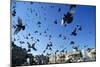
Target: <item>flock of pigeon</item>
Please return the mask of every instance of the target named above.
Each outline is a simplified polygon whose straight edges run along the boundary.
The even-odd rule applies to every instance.
[[[74,15],[73,15],[75,11],[75,8],[78,6],[74,5],[69,5],[69,9],[67,13],[65,14],[64,14],[61,24],[65,26],[66,26],[67,23],[68,25],[72,23],[74,19]],[[26,36],[22,35],[24,36],[24,38],[28,41],[26,42],[28,46],[27,45],[28,49],[28,50],[26,51],[31,52],[31,49],[35,50],[33,51],[38,51],[36,47],[34,46],[39,42],[41,41],[37,38],[35,38],[33,37],[35,36],[31,36],[30,32],[27,33],[30,33]],[[21,32],[25,30],[26,29],[26,25],[22,24],[24,23],[21,17],[18,16],[17,19],[17,24],[12,26],[14,27],[11,29],[14,29],[13,38],[15,34],[16,35]],[[51,40],[53,36],[52,37],[52,33],[51,35],[47,35],[48,30],[49,31],[48,27],[45,31],[44,29],[44,33],[39,32],[38,30],[34,31],[35,34],[39,34],[41,36],[43,34],[45,34],[45,37],[48,37],[50,42],[48,43],[47,44],[47,45],[43,51],[42,55],[43,54],[47,51],[45,50],[48,50],[53,51],[52,46],[53,48],[53,44]],[[73,37],[77,36],[78,32],[81,31],[82,31],[82,26],[78,25],[76,25],[76,26],[72,31],[70,35],[71,36],[75,36]],[[12,13],[12,14],[13,19],[16,15],[16,2],[13,2]],[[70,41],[70,46],[71,44],[73,49],[78,49],[78,46],[72,46],[76,43],[74,41]],[[62,35],[62,34],[57,35],[61,38],[63,38],[64,41],[65,39],[66,41],[67,37]],[[42,25],[41,21],[38,21],[37,23],[37,27],[40,28],[41,28],[41,23]],[[61,50],[56,50],[55,53],[61,51],[59,52],[63,52],[67,49],[65,48],[63,49],[60,51]],[[31,44],[32,43],[28,42],[29,38],[34,41],[34,39],[35,39],[35,42]],[[25,42],[24,41],[20,41],[19,39],[19,43],[21,44],[25,44]],[[26,10],[30,10],[30,13],[33,13],[34,10],[28,9]],[[56,21],[55,19],[54,24],[58,24],[57,19]],[[61,12],[61,8],[60,8],[56,11]],[[18,41],[17,40],[15,37],[14,40],[12,42]],[[32,5],[35,3],[31,2],[29,3]],[[51,8],[54,8],[54,6],[51,6]],[[36,17],[38,14],[39,13],[36,13]],[[41,8],[44,8],[42,6],[41,4]],[[48,52],[47,55],[50,55]],[[45,18],[44,18],[45,20],[47,19]]]

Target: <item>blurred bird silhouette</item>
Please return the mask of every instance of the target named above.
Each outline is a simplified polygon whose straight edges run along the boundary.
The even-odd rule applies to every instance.
[[[39,34],[42,35],[42,33]]]
[[[20,41],[20,44],[24,44],[25,42],[24,41]]]
[[[71,35],[76,36],[77,34],[77,28],[76,28],[72,31]]]
[[[77,7],[76,6],[76,5],[70,5],[70,10]]]
[[[16,26],[16,31],[15,29],[14,34],[16,34],[22,30],[25,30],[25,25],[23,25],[22,20],[19,16],[17,20],[18,24]]]
[[[62,37],[61,33],[60,35],[59,33],[59,37]]]
[[[29,48],[31,48],[36,51],[38,50],[35,48],[35,44],[34,42],[31,47],[31,44],[28,42],[27,41],[28,47]]]
[[[58,12],[61,12],[61,8],[60,9],[59,7]]]
[[[35,48],[35,43],[32,44],[32,49],[36,51],[38,50]]]
[[[14,30],[16,27],[14,24],[13,26]]]
[[[82,29],[81,25],[78,29],[80,32]]]
[[[77,52],[79,48],[79,46],[77,46],[73,45],[72,48],[76,50]]]
[[[41,40],[37,39],[37,43],[38,42]]]
[[[31,48],[31,44],[28,42],[27,41],[28,47],[29,48]]]
[[[62,25],[66,23],[65,22],[68,24],[70,24],[73,20],[73,15],[75,11],[76,10],[72,9],[76,7],[76,5],[71,5],[69,11],[65,14],[64,15],[64,16],[61,22]]]
[[[42,23],[39,21],[36,23],[39,25]]]
[[[73,41],[71,41],[70,44],[75,44],[75,42]]]
[[[33,5],[33,2],[30,2],[31,5]]]
[[[57,20],[55,20],[54,23],[57,24]]]
[[[59,52],[59,50],[54,51],[57,52]]]
[[[63,40],[66,40],[66,36],[63,36]]]
[[[31,52],[31,49],[28,49],[27,52]]]
[[[33,32],[36,33],[38,33],[38,31]]]
[[[12,12],[12,16],[16,16],[16,11],[15,8]]]
[[[73,13],[69,12],[68,11],[66,15],[65,13],[61,23],[62,25],[66,23],[65,22],[68,24],[70,24],[73,20]]]
[[[44,50],[43,52],[44,54],[46,50]]]
[[[30,33],[27,35],[30,36]]]

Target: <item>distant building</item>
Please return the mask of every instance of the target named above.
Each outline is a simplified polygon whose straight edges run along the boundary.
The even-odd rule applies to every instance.
[[[49,60],[49,57],[42,55],[36,55],[34,58],[34,60],[36,64],[34,65],[37,65],[48,64]]]
[[[11,52],[12,50],[12,53],[11,57],[12,55],[11,60],[12,66],[17,66],[28,65],[27,58],[29,58],[29,64],[30,66],[33,62],[33,60],[34,56],[33,58],[32,54],[28,54],[26,49],[24,48],[20,48],[22,47],[16,46],[12,41]]]
[[[66,63],[69,62],[67,63],[77,62],[81,62],[82,60],[82,56],[83,58],[81,51],[79,50],[77,51],[71,51],[66,54],[65,55],[65,61]]]
[[[87,54],[90,59],[90,61],[96,61],[96,49],[92,48],[89,50],[88,50]]]
[[[83,62],[87,61],[85,62],[94,61],[96,60],[96,50],[93,48],[91,48],[91,49],[83,51],[84,50],[77,50],[66,52],[61,53],[57,54],[51,54],[49,57],[49,64],[60,63],[74,63],[79,62]]]
[[[12,62],[13,67],[14,66],[18,66],[24,64],[25,61],[26,63],[26,57],[27,59],[26,55],[27,57],[27,53],[26,49],[21,49],[23,48],[16,46],[13,42],[12,45],[12,50],[11,48],[12,52],[12,56],[11,54],[12,58],[11,57]]]

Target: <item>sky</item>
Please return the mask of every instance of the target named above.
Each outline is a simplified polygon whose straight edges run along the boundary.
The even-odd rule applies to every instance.
[[[35,49],[36,47],[37,51],[35,51],[31,49],[31,51],[33,55],[37,55],[42,54],[45,49],[47,45],[47,43],[52,42],[53,46],[52,47],[53,50],[52,51],[48,50],[44,53],[53,53],[57,50],[61,51],[61,50],[65,48],[67,51],[71,51],[72,49],[72,44],[71,46],[70,42],[73,41],[76,43],[73,45],[79,46],[79,49],[95,48],[96,44],[96,37],[95,39],[96,33],[96,8],[95,6],[79,5],[74,9],[75,11],[74,16],[73,14],[74,19],[73,19],[72,23],[68,24],[66,24],[66,28],[64,25],[61,25],[61,21],[65,13],[66,14],[68,12],[70,4],[66,4],[52,3],[34,2],[32,4],[29,2],[22,2],[18,1],[15,3],[16,2],[12,2],[11,10],[15,9],[16,11],[16,16],[11,16],[12,20],[12,26],[11,31],[12,35],[12,41],[15,39],[13,38],[20,39],[14,42],[17,46],[28,49],[27,41],[28,42],[31,44],[37,41],[35,40],[37,39],[41,40],[35,44]],[[18,24],[17,19],[19,16],[23,21],[24,26],[25,24],[25,30],[22,30],[15,35],[13,35],[13,34],[15,30],[13,27],[13,25],[14,25]],[[77,27],[77,25],[81,26],[82,28],[82,30],[81,31],[77,31],[77,36],[72,36],[70,35],[73,30],[73,29]],[[30,35],[29,39],[28,40],[24,38],[30,33]],[[24,44],[20,44],[19,41],[23,41],[26,43]],[[41,22],[40,27],[37,26],[40,26],[36,24],[39,22]],[[52,35],[51,40],[49,40],[49,35]],[[59,34],[62,34],[62,37],[59,37]],[[32,37],[35,39],[31,40],[30,38]],[[45,29],[46,30],[49,30],[45,32],[47,33],[44,33]],[[66,37],[66,40],[63,39],[63,37]],[[62,10],[60,11],[59,12],[59,7]],[[57,21],[57,24],[53,23],[56,21]],[[36,31],[38,31],[38,33],[33,33]],[[85,48],[83,47],[87,45],[89,45]],[[40,36],[39,33],[42,33]],[[46,36],[47,34],[47,38]]]

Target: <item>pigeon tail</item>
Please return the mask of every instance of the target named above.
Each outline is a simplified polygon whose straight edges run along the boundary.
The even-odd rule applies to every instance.
[[[25,26],[22,26],[22,30],[25,30]]]

